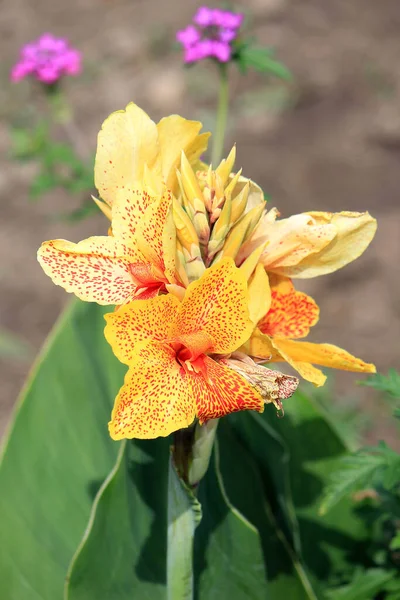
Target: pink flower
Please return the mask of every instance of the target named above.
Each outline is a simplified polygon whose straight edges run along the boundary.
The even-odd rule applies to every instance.
[[[71,47],[66,39],[62,38],[56,38],[51,34],[45,33],[37,40],[23,46],[20,52],[20,60],[13,66],[10,77],[13,82],[17,82],[29,75],[46,84],[53,84],[59,80],[63,75],[78,75],[81,71],[81,55],[79,51]]]
[[[202,5],[197,11],[193,18],[193,23],[184,29],[177,32],[176,39],[183,46],[185,63],[193,63],[209,57],[216,59],[218,62],[225,63],[230,60],[232,52],[231,42],[235,40],[238,34],[238,30],[241,26],[243,21],[243,14],[219,9],[212,9]]]

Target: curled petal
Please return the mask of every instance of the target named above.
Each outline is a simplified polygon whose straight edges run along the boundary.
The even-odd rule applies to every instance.
[[[288,338],[299,338],[307,336],[311,326],[315,325],[319,317],[319,308],[315,302],[311,297],[304,293],[296,291],[290,279],[271,277],[273,283],[275,278],[275,283],[272,287],[272,299],[269,311],[264,317],[258,325],[260,330],[266,335]]]
[[[160,436],[164,437],[179,429],[188,427],[193,421],[195,417],[195,407],[192,395],[188,384],[188,376],[175,360],[175,352],[167,346],[150,342],[138,346],[135,352],[131,366],[125,378],[125,382],[116,399],[109,426],[110,436],[117,441],[124,438],[155,438]]]
[[[107,323],[105,330],[105,336],[114,353],[120,361],[126,364],[130,364],[134,358],[136,345],[147,340],[163,341],[176,336],[176,330],[174,325],[180,302],[174,295],[168,294],[141,301],[137,300],[127,305],[121,307],[115,312],[104,315]]]
[[[101,198],[111,206],[116,196],[117,191],[123,189],[127,186],[140,182],[143,177],[145,166],[153,169],[161,175],[161,167],[159,163],[159,149],[158,134],[156,125],[145,112],[133,103],[129,103],[126,109],[112,113],[105,121],[99,134],[95,164],[95,184],[100,194]]]
[[[345,212],[335,213],[311,212],[309,214],[318,226],[326,227],[331,226],[335,227],[336,234],[333,240],[318,252],[305,258],[296,265],[280,269],[275,269],[275,271],[290,277],[309,278],[330,273],[340,269],[360,256],[369,245],[375,234],[377,226],[376,220],[370,216],[368,212],[364,213]]]
[[[38,252],[38,260],[46,274],[51,277],[54,283],[61,286],[68,292],[73,293],[82,300],[96,302],[103,305],[116,304],[121,304],[134,298],[136,290],[136,285],[131,273],[131,264],[134,259],[131,254],[131,249],[111,237],[91,237],[77,244],[63,240],[56,240],[44,242]]]
[[[188,379],[196,405],[197,416],[201,424],[211,419],[223,417],[228,414],[242,410],[255,410],[262,413],[264,409],[264,400],[259,392],[254,388],[241,376],[227,367],[216,362],[209,357],[205,357],[204,362],[207,374],[207,381],[201,373],[188,373]]]
[[[191,283],[188,287],[177,318],[177,329],[183,334],[204,331],[214,340],[214,352],[221,354],[231,353],[235,350],[249,338],[254,327],[249,317],[248,305],[249,301],[246,278],[240,270],[234,264],[233,260],[228,258],[222,260],[216,265],[208,269],[200,279]]]

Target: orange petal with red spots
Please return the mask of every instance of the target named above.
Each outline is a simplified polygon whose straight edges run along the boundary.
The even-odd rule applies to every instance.
[[[178,309],[180,302],[175,296],[168,294],[145,300],[137,300],[127,305],[120,307],[117,311],[105,315],[106,323],[105,336],[113,351],[120,361],[130,365],[135,355],[135,348],[137,344],[148,340],[161,341],[173,338],[177,334],[175,324]]]
[[[334,345],[328,344],[319,344],[308,342],[302,342],[279,338],[274,338],[272,341],[273,345],[282,353],[291,357],[293,361],[305,362],[322,366],[355,372],[359,372],[372,373],[377,372],[375,366],[355,357],[344,350]]]
[[[319,317],[319,308],[313,299],[304,293],[296,291],[290,279],[282,278],[277,278],[276,284],[271,287],[272,297],[270,309],[258,326],[262,333],[273,337],[275,336],[287,338],[299,338],[307,336],[311,326],[315,325]]]
[[[125,378],[125,382],[116,399],[109,426],[110,436],[117,441],[124,438],[155,438],[160,436],[164,437],[179,429],[188,427],[193,421],[195,417],[195,407],[192,395],[188,384],[188,377],[185,372],[175,360],[175,352],[168,346],[155,343],[145,343],[138,346],[135,352],[134,361]]]
[[[212,267],[206,270],[200,279],[191,283],[188,287],[177,318],[177,326],[180,334],[187,334],[199,331],[205,331],[214,341],[214,352],[221,354],[229,353],[235,350],[249,338],[254,327],[250,319],[248,310],[249,298],[246,279],[242,272],[235,265],[232,259],[228,258],[222,260]]]
[[[82,300],[96,302],[103,305],[116,304],[121,304],[133,298],[136,291],[136,287],[130,268],[131,262],[130,249],[113,238],[109,237],[93,237],[76,244],[63,240],[56,240],[44,242],[38,252],[38,260],[46,274],[51,277],[54,283],[61,286],[68,292],[73,293]]]
[[[204,357],[204,362],[208,379],[207,381],[201,373],[188,373],[188,380],[197,407],[196,412],[200,422],[202,424],[211,419],[222,417],[233,412],[244,410],[255,410],[262,413],[264,409],[264,401],[261,395],[242,377],[234,371],[216,362],[208,357]]]

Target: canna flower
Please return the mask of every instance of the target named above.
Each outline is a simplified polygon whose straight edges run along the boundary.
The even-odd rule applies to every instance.
[[[182,301],[172,294],[163,295],[148,300],[131,303],[106,316],[105,336],[119,360],[129,366],[125,381],[116,399],[109,427],[111,437],[116,440],[124,438],[151,438],[168,435],[172,432],[189,426],[197,416],[201,424],[239,410],[254,410],[262,412],[266,402],[273,402],[280,407],[280,399],[288,397],[295,391],[298,383],[296,379],[265,369],[264,378],[259,373],[263,368],[255,369],[239,359],[229,358],[250,336],[254,326],[249,317],[246,278],[230,259],[226,259],[205,272],[199,280],[189,285]]]
[[[65,240],[55,240],[44,242],[38,252],[38,260],[46,274],[50,276],[53,282],[83,300],[96,302],[103,305],[116,304],[123,304],[135,299],[151,297],[166,289],[168,285],[183,285],[175,270],[175,231],[171,211],[171,194],[168,190],[161,196],[150,196],[144,189],[126,187],[112,206],[112,236],[91,237],[76,244]]]
[[[50,85],[56,83],[59,79],[65,75],[78,75],[81,71],[81,55],[79,51],[71,47],[66,39],[62,38],[56,38],[52,34],[46,33],[34,41],[23,46],[20,52],[20,57],[18,62],[14,66],[11,72],[11,81],[18,82],[29,75],[31,75],[40,82]]]
[[[188,249],[178,252],[181,262],[190,265],[195,261],[203,263],[203,269],[226,257],[233,258],[237,266],[244,266],[249,277],[257,264],[262,264],[267,272],[294,278],[309,278],[333,272],[359,257],[369,245],[376,231],[376,221],[368,213],[342,212],[338,213],[312,212],[292,216],[286,219],[278,219],[280,213],[274,208],[268,211],[262,191],[255,183],[242,176],[241,171],[233,172],[236,152],[234,147],[227,158],[220,163],[215,170],[202,164],[200,169],[195,172],[183,153],[177,176],[180,184],[178,199],[181,209],[174,202],[174,217],[176,221],[185,212],[196,233],[196,256]],[[182,242],[178,229],[178,242]],[[188,273],[189,280],[193,274]]]
[[[251,338],[244,346],[243,350],[258,359],[264,359],[274,362],[284,361],[291,365],[303,378],[319,386],[324,384],[326,377],[321,371],[312,365],[316,365],[356,372],[372,373],[376,372],[374,365],[366,363],[334,345],[306,342],[297,340],[307,336],[311,327],[317,323],[319,316],[319,308],[313,299],[304,293],[296,291],[290,279],[279,276],[270,276],[271,285],[270,302],[270,308],[263,318],[259,321],[258,326]]]
[[[219,62],[224,63],[228,62],[231,58],[232,52],[232,48],[231,44],[236,38],[243,21],[243,14],[219,9],[211,9],[205,6],[201,6],[197,11],[193,19],[193,23],[184,29],[177,32],[176,39],[184,48],[184,59],[185,63],[194,63],[209,57],[215,59]]]

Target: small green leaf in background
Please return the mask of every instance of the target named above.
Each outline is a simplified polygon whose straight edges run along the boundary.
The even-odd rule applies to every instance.
[[[325,491],[323,500],[320,507],[320,514],[325,514],[335,506],[342,499],[349,496],[354,492],[365,487],[371,487],[373,478],[377,471],[385,465],[385,460],[382,456],[366,453],[358,453],[341,458],[336,464],[336,469],[333,473],[331,479]]]
[[[258,47],[253,45],[251,41],[244,42],[240,41],[234,47],[234,53],[233,58],[236,62],[241,73],[246,74],[249,69],[269,75],[271,75],[290,82],[292,78],[290,71],[281,63],[273,58],[273,49],[262,47]]]
[[[372,387],[378,391],[382,391],[396,399],[400,399],[400,374],[394,369],[390,369],[387,376],[378,373],[370,376],[366,379],[359,382],[360,386],[361,385]]]
[[[385,588],[386,584],[390,583],[394,576],[394,572],[381,569],[372,569],[364,570],[358,569],[350,583],[339,588],[327,591],[326,594],[328,600],[373,600],[376,594]]]

